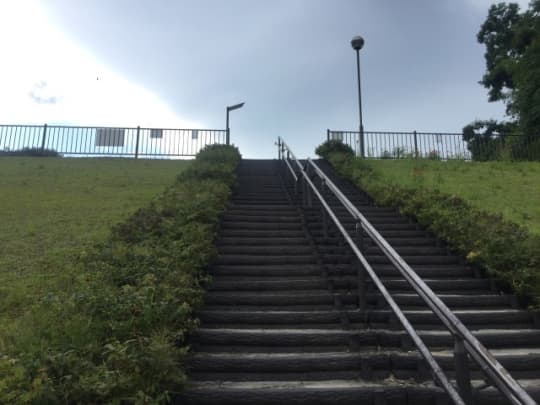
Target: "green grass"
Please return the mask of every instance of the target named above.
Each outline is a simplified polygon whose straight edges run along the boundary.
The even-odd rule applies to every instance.
[[[524,306],[530,306],[536,310],[540,309],[540,241],[538,204],[539,198],[540,163],[521,163],[499,162],[480,163],[425,161],[370,161],[354,158],[352,154],[330,153],[328,157],[338,172],[367,192],[378,205],[396,207],[404,214],[415,218],[418,223],[446,242],[457,253],[465,257],[468,263],[484,269],[503,291],[513,291]]]
[[[540,234],[540,162],[486,162],[440,161],[403,159],[405,160],[366,160],[367,165],[384,181],[405,187],[420,188],[435,190],[460,197],[474,206],[492,213],[501,213],[505,219],[521,225],[533,233]]]
[[[185,161],[110,159],[77,159],[0,157],[0,278],[0,325],[12,324],[24,314],[30,304],[47,292],[68,288],[72,274],[77,271],[76,257],[92,245],[104,239],[109,235],[111,226],[125,219],[138,208],[147,205],[151,199],[173,183],[175,177],[189,164]],[[0,331],[0,352],[4,342]]]
[[[240,155],[236,147],[213,145],[205,148],[188,165],[176,162],[111,162],[108,168],[80,176],[72,165],[54,167],[55,176],[42,176],[43,183],[52,178],[41,193],[42,198],[60,199],[58,212],[71,205],[74,199],[89,199],[90,212],[96,211],[88,222],[100,221],[101,226],[76,243],[65,234],[64,222],[52,221],[46,231],[58,235],[47,239],[53,247],[62,246],[61,254],[50,258],[50,277],[41,289],[19,284],[14,278],[8,291],[26,288],[31,299],[19,295],[18,308],[9,306],[11,319],[0,319],[0,403],[156,403],[169,403],[172,395],[180,391],[186,382],[185,357],[189,348],[185,338],[198,326],[194,314],[202,303],[207,276],[205,268],[216,253],[214,241],[220,217],[230,196]],[[44,271],[34,264],[21,279],[37,280]],[[53,190],[58,178],[73,176],[58,191]],[[75,225],[67,229],[72,236],[90,226]],[[95,191],[71,192],[83,184]],[[76,219],[81,214],[79,209],[64,219]],[[110,174],[119,179],[106,187]],[[128,208],[121,204],[129,199]],[[116,191],[122,183],[125,190]],[[140,188],[148,188],[139,196]]]

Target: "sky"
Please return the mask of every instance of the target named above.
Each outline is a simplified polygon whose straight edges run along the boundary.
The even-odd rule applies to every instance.
[[[282,136],[299,157],[312,156],[314,148],[326,138],[326,128],[337,130],[357,130],[359,121],[355,53],[349,42],[354,35],[362,35],[366,42],[361,54],[363,120],[365,131],[397,131],[460,132],[462,127],[475,119],[503,118],[504,106],[500,103],[487,103],[487,91],[478,83],[485,69],[484,49],[476,40],[476,35],[487,14],[491,0],[226,0],[2,0],[0,4],[0,124],[51,124],[137,127],[221,129],[225,127],[225,106],[245,102],[243,109],[231,112],[231,140],[247,158],[274,158],[277,154],[275,144],[277,136]],[[529,0],[519,0],[523,10]]]

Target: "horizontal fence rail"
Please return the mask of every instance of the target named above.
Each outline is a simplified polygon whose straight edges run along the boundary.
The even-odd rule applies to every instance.
[[[361,265],[358,276],[360,280],[364,271],[369,275],[393,311],[429,366],[435,379],[447,393],[455,404],[473,404],[473,398],[468,361],[469,356],[477,363],[479,367],[510,403],[532,405],[536,403],[508,372],[476,338],[468,329],[390,245],[354,205],[315,163],[308,159],[304,167],[297,159],[284,141],[278,137],[279,158],[284,161],[295,182],[302,181],[303,200],[306,206],[312,206],[312,194],[321,202],[323,219],[328,215],[351,248]],[[454,361],[459,394],[450,382],[412,326],[362,253],[364,232],[381,250],[403,277],[429,307],[454,338]],[[357,245],[353,240],[322,195],[329,191],[343,205],[356,222]],[[359,282],[359,309],[365,294],[361,290]],[[315,185],[315,178],[320,183],[319,190]],[[291,167],[289,160],[294,162]],[[365,281],[362,285],[365,290]],[[294,170],[295,165],[298,171]]]
[[[227,140],[227,131],[211,129],[185,129],[104,127],[92,127],[49,125],[40,126],[32,125],[0,125],[0,155],[31,150],[37,153],[42,152],[53,151],[64,156],[85,156],[138,157],[166,158],[195,156],[204,146],[212,144],[225,144]]]
[[[506,135],[493,138],[486,138],[478,137],[466,142],[461,133],[396,132],[382,132],[364,131],[363,143],[364,157],[368,158],[383,159],[424,158],[438,160],[451,160],[455,159],[468,160],[495,160],[503,158],[531,160],[540,160],[540,138],[530,137],[525,137],[518,135]],[[361,133],[357,131],[341,131],[327,129],[327,140],[338,140],[351,147],[357,156],[362,156],[362,140]]]

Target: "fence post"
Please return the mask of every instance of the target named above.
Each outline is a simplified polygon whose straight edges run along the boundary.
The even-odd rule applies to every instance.
[[[228,127],[226,130],[226,145],[230,145],[230,130]]]
[[[135,155],[135,159],[138,159],[139,149],[140,131],[140,126],[137,126],[136,139]]]
[[[47,128],[47,124],[44,124],[42,136],[41,149],[42,153],[44,151],[45,147],[46,140]]]
[[[331,140],[330,139],[330,129],[327,129],[327,141]]]
[[[414,135],[414,142],[415,154],[415,158],[416,158],[420,157],[418,155],[418,151],[417,136],[417,132],[415,129],[413,133]]]

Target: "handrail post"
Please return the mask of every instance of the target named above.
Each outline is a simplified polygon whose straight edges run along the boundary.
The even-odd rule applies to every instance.
[[[48,125],[46,124],[44,124],[42,135],[41,150],[41,152],[43,152],[45,148],[46,138],[47,133],[47,129]]]
[[[135,155],[135,159],[138,159],[139,152],[139,148],[140,132],[140,126],[137,126],[136,134],[136,138]]]
[[[358,309],[365,312],[367,305],[367,294],[366,277],[366,273],[363,268],[362,264],[358,259],[357,264],[357,276],[358,298]],[[359,248],[363,253],[363,232],[361,222],[357,220],[355,225],[356,243]]]
[[[327,214],[325,209],[323,205],[321,204],[322,219],[323,229],[323,236],[324,240],[327,240],[328,236],[328,225]],[[326,189],[325,180],[321,178],[321,194],[324,198],[326,194]]]
[[[471,384],[471,378],[467,352],[463,340],[460,336],[454,334],[454,362],[456,374],[456,381],[461,396],[467,405],[471,405],[474,403],[473,398]]]
[[[307,201],[306,199],[307,206],[311,208],[313,205],[312,192],[306,180],[306,192],[307,190],[306,197]],[[309,179],[310,175],[310,169],[309,164],[306,169],[306,174],[308,177]]]
[[[305,178],[302,174],[300,174],[301,184],[302,190],[301,188],[302,194],[302,205],[304,208],[307,204],[307,196],[306,198],[307,190],[307,186]]]

